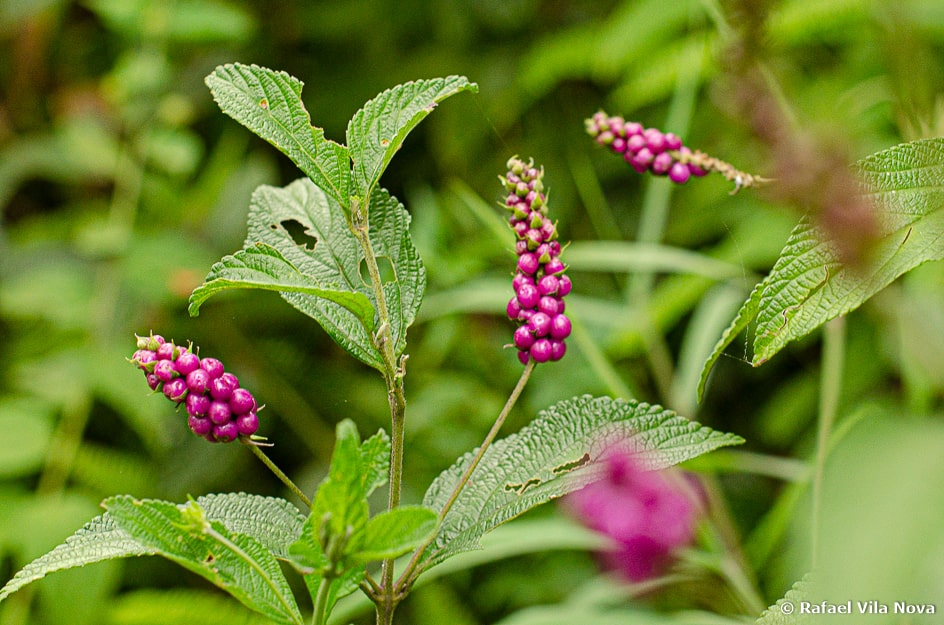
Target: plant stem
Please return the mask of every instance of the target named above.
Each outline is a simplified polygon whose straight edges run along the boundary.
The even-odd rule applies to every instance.
[[[310,510],[312,502],[290,478],[263,452],[259,445],[248,443],[247,445],[260,461],[271,471],[298,497],[302,500]]]
[[[370,239],[367,212],[356,199],[352,202],[351,230],[361,246],[376,304],[379,326],[374,335],[374,343],[380,353],[383,364],[382,372],[386,385],[391,416],[391,449],[388,500],[388,511],[399,507],[402,487],[402,474],[406,402],[403,385],[405,355],[398,364],[396,360],[394,339],[378,264]],[[374,597],[377,608],[377,624],[391,625],[395,608],[400,599],[395,593],[394,582],[394,559],[383,560],[382,567],[381,585],[382,595]]]
[[[320,583],[313,608],[312,625],[324,625],[326,621],[326,611],[328,595],[330,590],[330,579],[327,577],[323,577]]]
[[[439,514],[439,525],[443,521],[466,485],[489,447],[496,437],[504,422],[519,398],[531,375],[536,364],[534,360],[529,360],[509,398],[463,474]],[[419,568],[420,561],[427,548],[435,538],[435,534],[415,551],[405,570],[398,580],[396,586],[400,593],[404,595],[421,571]]]
[[[845,348],[845,317],[837,317],[825,325],[823,337],[823,348],[820,381],[821,391],[819,405],[819,415],[817,437],[817,447],[812,487],[811,568],[815,569],[818,561],[824,469],[830,438],[837,413],[842,386]]]

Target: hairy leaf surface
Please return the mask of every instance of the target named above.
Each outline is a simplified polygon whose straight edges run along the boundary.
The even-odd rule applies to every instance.
[[[220,521],[210,521],[201,506],[195,501],[182,505],[156,500],[137,500],[129,496],[118,496],[107,499],[103,504],[117,524],[143,546],[201,576],[229,593],[246,606],[261,613],[276,622],[299,625],[303,622],[292,592],[275,556],[252,536],[229,531]]]
[[[617,442],[632,446],[649,469],[665,468],[723,446],[743,443],[743,439],[735,435],[722,433],[688,420],[658,406],[586,395],[561,402],[540,413],[534,421],[519,432],[496,442],[487,450],[468,483],[444,518],[435,540],[426,551],[424,567],[429,567],[455,554],[479,548],[479,539],[492,529],[534,507],[582,487],[599,476],[599,465],[594,463],[606,448]],[[470,452],[438,477],[426,492],[423,504],[435,510],[442,510],[473,457]]]
[[[861,180],[863,198],[872,204],[877,218],[880,237],[872,249],[867,266],[852,268],[844,264],[836,248],[808,218],[804,218],[793,231],[771,272],[755,289],[717,345],[703,368],[699,394],[703,393],[706,379],[715,362],[740,332],[755,321],[752,364],[759,367],[791,342],[809,334],[826,322],[854,310],[901,275],[923,263],[944,258],[944,139],[927,139],[900,145],[869,156],[856,164],[855,169]]]
[[[190,311],[195,315],[209,296],[234,287],[274,290],[297,309],[316,320],[337,343],[366,364],[382,369],[382,359],[372,337],[377,325],[376,301],[372,290],[362,277],[361,270],[364,255],[338,203],[308,179],[302,178],[284,187],[260,186],[253,195],[248,218],[249,229],[244,249],[214,265],[205,281],[191,296]],[[374,194],[369,234],[375,255],[389,262],[394,273],[383,284],[397,356],[405,350],[407,329],[414,319],[425,291],[425,268],[412,242],[409,232],[410,216],[399,202],[379,187]],[[292,234],[296,227],[304,233]]]
[[[325,138],[323,129],[312,126],[309,114],[301,100],[302,82],[284,72],[271,70],[253,65],[227,64],[216,68],[205,80],[222,111],[283,152],[308,176],[346,211],[349,205],[351,169],[349,152],[346,147]]]
[[[56,548],[33,561],[16,574],[0,591],[0,600],[27,584],[56,571],[82,566],[111,559],[156,554],[153,549],[141,543],[116,524],[112,515],[107,512],[88,523]],[[203,507],[209,520],[219,522],[230,531],[250,536],[280,557],[287,556],[289,546],[299,535],[305,518],[291,503],[283,499],[240,493],[207,495],[196,500]]]
[[[405,83],[380,93],[355,114],[348,126],[347,139],[353,160],[353,177],[357,197],[370,198],[383,172],[402,145],[405,138],[443,99],[462,91],[477,91],[477,86],[461,75]]]

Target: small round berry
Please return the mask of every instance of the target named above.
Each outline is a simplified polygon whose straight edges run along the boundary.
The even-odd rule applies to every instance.
[[[570,293],[572,289],[572,282],[569,277],[565,275],[561,275],[559,278],[559,283],[558,296],[564,297]]]
[[[227,443],[236,440],[239,434],[238,425],[234,422],[228,422],[221,425],[215,425],[212,430],[212,434],[217,442]]]
[[[678,150],[682,147],[683,143],[681,139],[673,133],[669,132],[664,134],[665,148],[667,150]]]
[[[186,383],[183,378],[175,378],[165,383],[162,390],[166,397],[171,400],[178,403],[183,401],[188,391]]]
[[[662,132],[655,128],[649,128],[644,131],[644,136],[647,141],[647,146],[653,154],[657,154],[663,152],[666,148],[665,138]]]
[[[186,399],[186,408],[189,415],[196,417],[205,417],[211,404],[211,400],[207,395],[197,394],[190,392]]]
[[[188,425],[191,431],[196,435],[201,436],[205,436],[211,432],[213,425],[209,418],[191,415],[190,415],[188,417]]]
[[[155,363],[153,372],[157,377],[157,378],[163,382],[168,382],[178,377],[177,371],[173,362],[169,360],[159,360]]]
[[[648,168],[652,163],[655,157],[654,153],[646,146],[638,151],[632,160],[632,164],[644,168]]]
[[[156,351],[157,358],[161,360],[173,360],[175,355],[176,351],[175,347],[173,343],[162,343]]]
[[[206,371],[210,378],[211,379],[219,378],[224,373],[224,366],[220,360],[212,358],[203,358],[201,361],[201,368]]]
[[[147,349],[140,349],[134,353],[131,360],[141,368],[146,370],[145,364],[146,365],[157,360],[157,356],[155,352]]]
[[[558,293],[561,279],[553,275],[545,275],[538,281],[537,286],[541,295],[554,295]]]
[[[518,272],[520,273],[516,273],[513,279],[512,284],[516,292],[522,284],[529,284],[534,285],[535,283],[533,276]]]
[[[528,321],[527,326],[522,326],[529,328],[533,332],[536,337],[545,337],[550,331],[552,321],[550,316],[542,312],[536,312]]]
[[[506,313],[509,319],[513,320],[518,318],[520,313],[521,313],[522,309],[517,297],[513,297],[508,303],[506,307]]]
[[[562,301],[552,296],[541,296],[538,306],[538,311],[547,315],[552,318],[559,314]]]
[[[653,160],[651,167],[654,174],[659,175],[664,175],[668,172],[674,161],[670,154],[664,152],[657,155]]]
[[[211,379],[209,388],[210,393],[214,399],[222,401],[228,400],[232,394],[239,386],[238,379],[232,374],[227,372],[222,374],[219,378]]]
[[[550,360],[552,353],[552,348],[551,341],[545,337],[536,341],[529,351],[531,357],[538,363],[546,362]]]
[[[150,339],[154,341],[159,345],[163,345],[166,341],[164,337],[160,335],[151,335]]]
[[[156,375],[152,373],[148,373],[146,376],[146,380],[149,387],[154,391],[158,390],[158,389],[162,383],[160,379]]]
[[[244,436],[250,436],[258,430],[259,422],[257,414],[255,411],[251,411],[251,412],[241,415],[235,421],[239,435]]]
[[[175,362],[177,371],[180,375],[185,377],[193,371],[197,370],[200,366],[200,360],[198,356],[190,351],[187,351],[180,354]]]
[[[528,252],[528,247],[529,245],[527,240],[522,239],[515,241],[515,253],[519,256],[527,252]]]
[[[566,266],[564,264],[560,259],[555,257],[550,260],[549,262],[544,265],[544,275],[558,275],[562,273],[566,270]]]
[[[619,137],[615,137],[610,144],[611,149],[615,152],[620,153],[624,152],[626,149],[626,139]]]
[[[551,361],[558,361],[565,355],[566,351],[566,343],[562,340],[551,340]]]
[[[526,350],[530,348],[535,341],[535,339],[528,325],[520,325],[513,334],[513,340],[516,347],[520,350]]]
[[[550,220],[546,220],[543,224],[541,228],[541,232],[545,240],[549,241],[556,238],[557,234],[556,225],[552,222]]]
[[[533,275],[538,269],[540,264],[537,256],[532,253],[527,253],[519,257],[518,268],[521,272]]]
[[[552,338],[558,340],[563,340],[570,336],[572,329],[572,324],[569,318],[563,314],[558,314],[552,318],[549,333]]]
[[[690,167],[680,162],[675,162],[669,170],[668,175],[673,182],[680,184],[684,184],[689,178],[691,174]]]
[[[229,399],[229,405],[234,415],[241,415],[251,412],[256,406],[255,399],[249,391],[241,388],[234,389]]]
[[[517,356],[522,365],[527,365],[530,358],[530,353],[526,350],[520,350],[517,352]]]
[[[627,138],[626,150],[624,154],[624,159],[628,161],[631,160],[636,153],[647,146],[647,140],[640,134],[635,134]]]
[[[187,374],[186,380],[188,388],[192,393],[201,394],[205,393],[208,388],[210,380],[210,376],[205,369],[200,368]]]
[[[232,413],[228,403],[223,401],[212,401],[207,411],[207,415],[212,422],[216,425],[220,425],[230,421]]]
[[[517,291],[517,298],[521,308],[524,309],[532,309],[537,306],[540,298],[540,294],[537,287],[533,284],[523,284]]]

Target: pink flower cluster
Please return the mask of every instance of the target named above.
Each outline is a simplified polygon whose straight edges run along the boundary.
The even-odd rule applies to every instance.
[[[604,464],[604,476],[599,480],[570,495],[566,502],[569,508],[586,526],[611,538],[615,544],[615,549],[605,555],[614,568],[630,580],[636,582],[652,578],[660,574],[671,561],[672,551],[690,544],[693,538],[696,516],[695,504],[679,483],[674,482],[663,472],[646,470],[634,453],[615,445],[598,461]]]
[[[240,387],[239,380],[231,373],[225,372],[223,364],[215,358],[199,358],[190,348],[178,346],[159,335],[152,334],[145,337],[137,337],[137,349],[130,360],[145,373],[147,382],[152,390],[160,391],[170,400],[178,404],[184,403],[188,416],[188,426],[195,435],[201,436],[212,442],[231,442],[240,437],[250,437],[257,431],[259,424],[256,400],[250,392]]]
[[[507,163],[508,173],[500,179],[508,194],[503,205],[511,212],[509,223],[517,237],[515,249],[518,259],[513,285],[516,294],[509,302],[506,310],[508,317],[520,323],[514,334],[513,340],[522,364],[526,364],[532,359],[538,363],[561,360],[566,351],[565,339],[571,334],[571,321],[565,314],[564,297],[572,290],[572,283],[565,273],[566,267],[560,259],[561,248],[555,223],[547,218],[547,208],[543,182],[543,170],[535,168],[532,160],[527,163],[513,156]]]
[[[622,117],[609,116],[601,110],[585,121],[586,130],[596,142],[607,147],[618,154],[639,173],[651,172],[656,175],[667,175],[674,183],[683,184],[692,176],[705,176],[707,171],[690,160],[693,154],[689,148],[683,145],[682,140],[673,133],[664,133],[655,128],[644,128],[639,122],[627,122]]]

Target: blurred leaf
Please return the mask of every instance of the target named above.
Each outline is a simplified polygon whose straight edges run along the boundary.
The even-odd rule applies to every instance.
[[[8,443],[0,447],[0,478],[9,478],[33,473],[43,466],[53,432],[52,410],[47,403],[28,397],[8,397],[0,397],[0,431],[3,431]]]
[[[880,152],[858,162],[856,168],[864,183],[865,197],[873,203],[880,223],[881,237],[874,246],[869,264],[859,269],[846,267],[834,247],[806,217],[795,228],[772,271],[754,290],[720,340],[703,368],[699,390],[701,396],[711,368],[733,339],[756,318],[752,365],[760,366],[790,342],[809,334],[825,322],[854,310],[902,274],[925,262],[944,258],[944,247],[940,244],[944,231],[944,139],[928,139],[905,144]]]
[[[286,154],[317,186],[345,211],[349,211],[349,202],[351,170],[348,148],[325,138],[323,129],[311,125],[310,117],[301,100],[302,82],[283,72],[277,72],[253,65],[229,64],[217,68],[206,78],[206,82],[219,106],[223,111]]]
[[[534,421],[519,432],[494,443],[486,452],[479,465],[445,517],[435,540],[426,551],[424,567],[428,568],[455,554],[479,548],[479,539],[492,529],[534,507],[584,486],[599,476],[599,468],[594,462],[607,447],[618,442],[626,442],[638,451],[650,470],[668,467],[719,447],[743,443],[739,436],[717,432],[688,420],[658,406],[586,395],[561,402],[540,413]],[[474,455],[469,452],[431,484],[424,497],[424,505],[437,510],[442,510]]]
[[[812,584],[809,574],[791,587],[781,599],[771,606],[755,621],[755,625],[800,625],[806,623],[811,623],[815,620],[810,613],[800,613],[800,601],[810,601]],[[785,603],[790,603],[787,611],[781,610]]]
[[[203,509],[194,501],[181,505],[155,500],[136,500],[129,496],[117,496],[105,500],[103,504],[117,525],[148,549],[171,560],[208,580],[237,598],[240,602],[277,622],[300,625],[303,621],[289,586],[275,557],[260,543],[248,535],[230,532],[221,522],[208,520]]]
[[[269,625],[271,621],[218,593],[198,590],[141,590],[128,593],[124,593],[110,601],[102,616],[105,625],[153,625],[157,623],[164,625],[192,625],[196,623],[203,625]]]
[[[255,26],[252,16],[237,4],[215,0],[178,0],[168,3],[155,3],[148,0],[85,0],[85,4],[105,21],[111,28],[123,34],[135,34],[183,42],[219,42],[244,39],[253,31]]]
[[[348,146],[354,163],[354,183],[356,195],[361,198],[371,198],[378,181],[394,156],[400,149],[407,135],[446,98],[462,91],[477,91],[478,87],[463,76],[451,76],[444,78],[438,78],[405,83],[385,91],[366,103],[352,118],[347,129]]]

